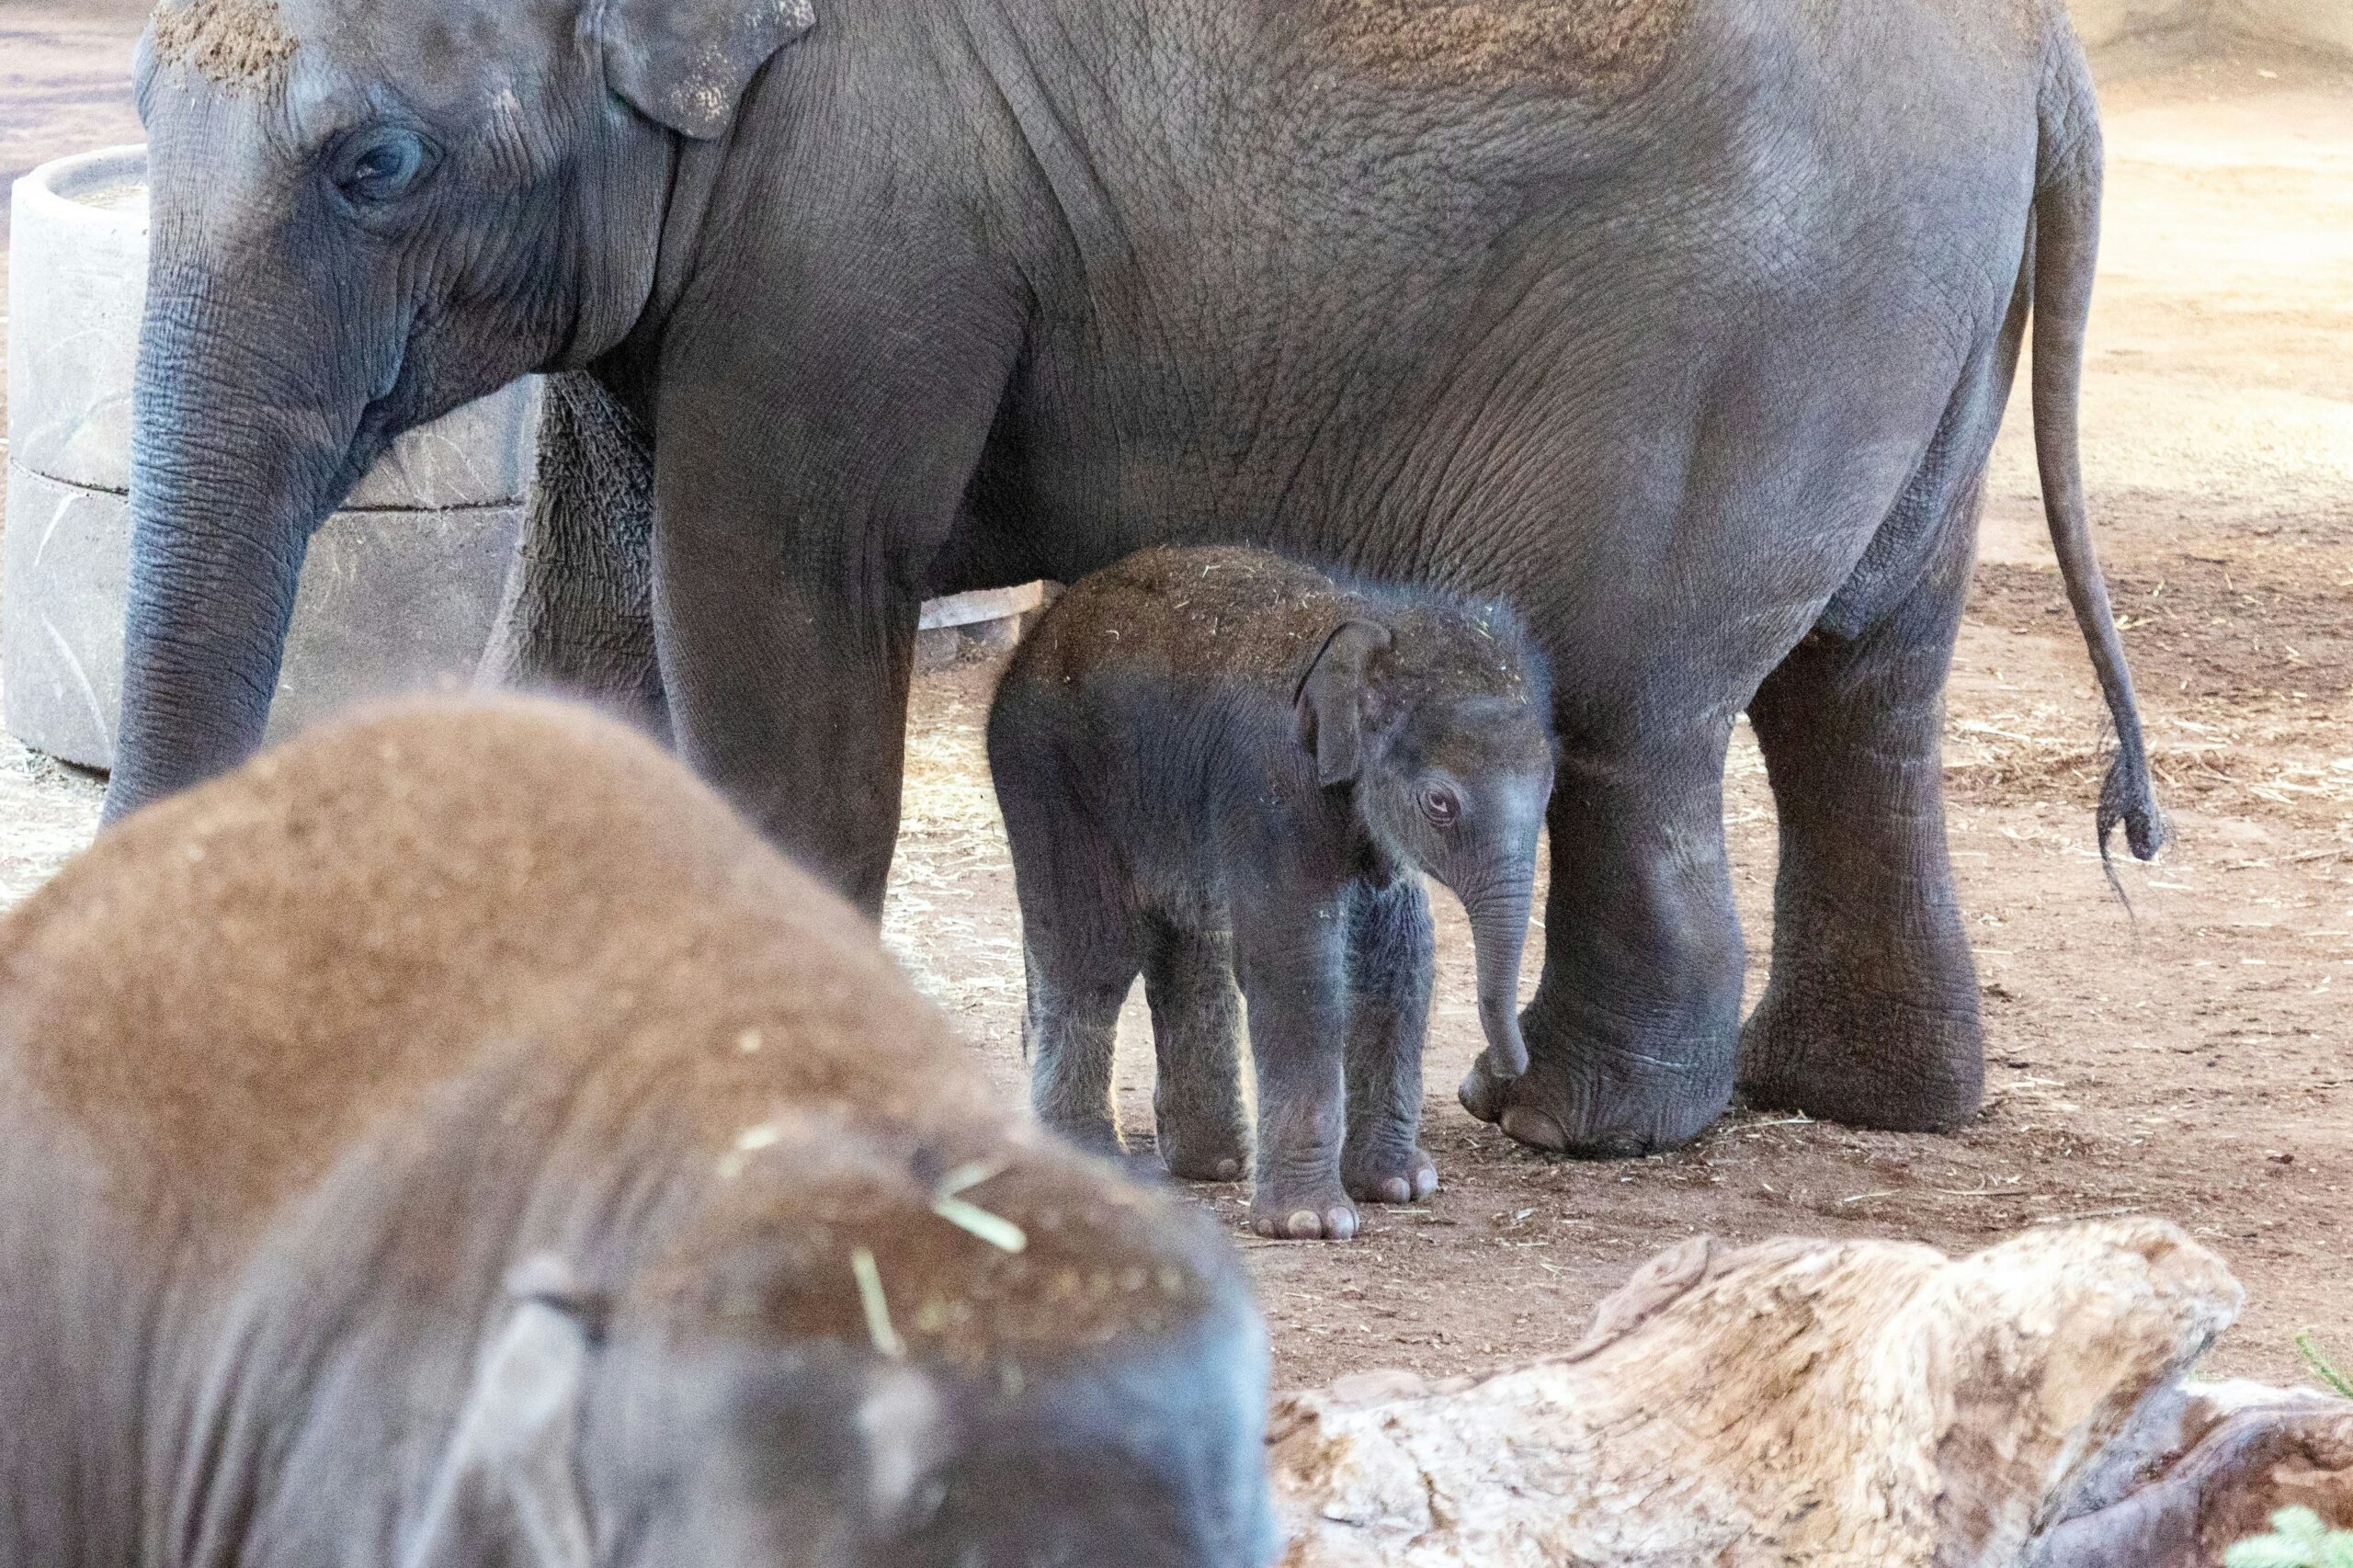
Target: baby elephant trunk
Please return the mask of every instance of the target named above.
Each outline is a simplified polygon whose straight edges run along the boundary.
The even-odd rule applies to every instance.
[[[1529,880],[1524,878],[1486,893],[1466,905],[1475,947],[1479,1011],[1487,1047],[1483,1059],[1488,1074],[1499,1080],[1519,1077],[1528,1070],[1529,1057],[1518,1022],[1518,983],[1525,938],[1531,914],[1532,891]]]

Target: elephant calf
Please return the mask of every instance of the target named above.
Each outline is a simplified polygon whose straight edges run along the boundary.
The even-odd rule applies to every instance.
[[[1258,550],[1150,549],[1077,583],[1048,611],[1006,672],[989,718],[988,755],[1013,852],[1025,934],[1034,1099],[1042,1119],[1089,1148],[1120,1146],[1109,1098],[1116,1015],[1140,970],[1152,1010],[1158,1069],[1155,1108],[1160,1155],[1175,1175],[1203,1179],[1238,1178],[1248,1145],[1237,1083],[1235,977],[1247,1002],[1260,1110],[1253,1225],[1267,1236],[1349,1238],[1358,1221],[1349,1199],[1406,1202],[1435,1190],[1436,1171],[1416,1142],[1433,947],[1422,872],[1461,897],[1477,943],[1485,1074],[1507,1081],[1526,1069],[1516,997],[1538,842],[1553,772],[1544,665],[1509,611],[1422,592],[1339,585],[1313,569]]]
[[[1012,1120],[849,909],[770,850],[684,769],[606,720],[548,704],[400,709],[311,736],[117,825],[0,928],[0,1563],[562,1568],[756,1562],[767,1568],[911,1568],[1117,1562],[1163,1568],[1253,1568],[1266,1560],[1264,1338],[1229,1255],[1177,1207]]]

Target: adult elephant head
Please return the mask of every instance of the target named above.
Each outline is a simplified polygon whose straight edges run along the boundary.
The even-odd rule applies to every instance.
[[[108,818],[233,765],[261,740],[309,536],[396,436],[535,369],[583,365],[622,340],[652,297],[673,169],[685,141],[721,136],[761,65],[813,25],[806,0],[165,0],[141,47],[137,91],[151,140],[152,259],[137,376],[131,484],[133,528],[122,711]]]

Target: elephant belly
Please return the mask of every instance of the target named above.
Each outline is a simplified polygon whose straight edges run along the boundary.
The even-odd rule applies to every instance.
[[[1781,8],[1713,4],[1652,87],[1601,114],[1537,96],[1509,112],[1423,101],[1410,124],[1378,99],[1352,106],[1351,156],[1321,154],[1224,208],[1200,206],[1199,180],[1267,168],[1249,142],[1174,143],[1153,166],[1111,176],[1130,246],[1058,297],[997,427],[958,556],[993,570],[1073,579],[1154,542],[1238,542],[1281,548],[1340,566],[1513,598],[1558,665],[1563,695],[1650,692],[1678,678],[1742,696],[1814,623],[1898,505],[1963,381],[1999,336],[2016,285],[2035,166],[2036,119],[2017,91],[2028,67],[2007,14],[1955,21],[1945,7],[1897,7],[1868,38]],[[1914,68],[1891,80],[1880,61],[1901,50]],[[1188,228],[1142,218],[1173,210],[1195,214]]]

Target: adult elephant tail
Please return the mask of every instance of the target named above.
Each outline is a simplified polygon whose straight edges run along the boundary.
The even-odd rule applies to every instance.
[[[2155,799],[2130,672],[2089,531],[2080,462],[2078,415],[2086,333],[2096,266],[2103,161],[2097,112],[2087,63],[2071,28],[2056,20],[2040,98],[2037,187],[2033,206],[2032,391],[2034,433],[2047,524],[2076,620],[2086,640],[2116,733],[2116,749],[2102,785],[2096,825],[2104,862],[2113,829],[2121,824],[2135,858],[2151,859],[2170,835]]]

